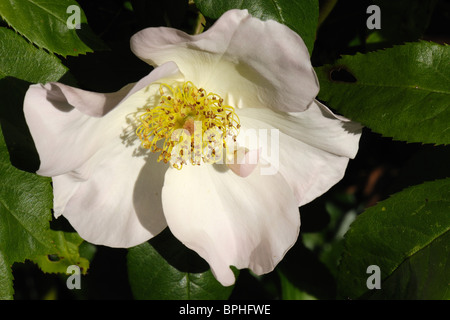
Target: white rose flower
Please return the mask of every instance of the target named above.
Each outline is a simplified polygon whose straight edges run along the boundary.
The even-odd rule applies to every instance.
[[[63,215],[84,239],[92,243],[114,247],[131,247],[147,241],[169,227],[174,236],[208,262],[216,278],[225,286],[233,284],[236,279],[230,267],[249,268],[256,274],[271,272],[297,239],[300,227],[299,207],[311,201],[325,192],[343,177],[349,160],[356,155],[361,131],[360,125],[335,115],[315,99],[319,88],[306,46],[300,37],[287,27],[274,21],[264,21],[251,17],[246,10],[227,11],[207,32],[192,36],[171,28],[147,28],[131,38],[131,49],[140,58],[155,67],[149,75],[117,92],[104,94],[85,91],[59,83],[38,84],[30,86],[24,101],[25,116],[41,160],[38,174],[53,178],[55,217]]]

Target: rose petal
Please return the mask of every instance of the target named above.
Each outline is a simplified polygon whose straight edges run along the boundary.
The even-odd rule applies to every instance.
[[[354,158],[358,150],[362,127],[359,123],[354,122],[342,117],[334,115],[329,109],[318,101],[314,101],[305,112],[291,113],[287,113],[275,112],[269,109],[263,109],[249,108],[236,110],[241,120],[241,125],[245,124],[246,128],[257,129],[278,129],[282,132],[296,139],[315,147],[340,156],[344,156],[350,158]]]
[[[262,149],[260,157],[269,164],[269,168],[261,167],[260,174],[273,174],[279,171],[291,187],[296,197],[298,207],[306,204],[324,193],[341,180],[345,173],[349,159],[354,157],[357,151],[361,132],[361,126],[353,122],[334,117],[331,111],[323,109],[322,105],[314,103],[306,112],[287,115],[280,114],[266,109],[247,109],[239,110],[242,136],[238,136],[238,143],[245,145],[244,135],[248,127],[255,131],[262,129],[259,141],[268,141],[268,145],[259,145]],[[277,130],[276,141],[270,142],[269,138],[261,139],[273,129]]]
[[[38,174],[46,176],[54,176],[65,173],[78,168],[91,158],[104,143],[114,137],[118,138],[122,134],[127,114],[135,112],[145,104],[150,94],[143,91],[141,95],[134,96],[135,102],[119,108],[114,108],[135,93],[151,83],[163,78],[171,78],[179,76],[177,66],[173,63],[168,63],[155,70],[136,84],[127,86],[115,93],[105,94],[90,92],[57,83],[31,85],[25,96],[24,107],[25,117],[39,155],[41,163]]]
[[[245,178],[241,178],[230,170],[226,170],[226,166],[208,165],[195,166],[187,165],[179,171],[172,168],[167,171],[162,193],[163,207],[169,227],[174,235],[188,247],[194,250],[209,263],[216,278],[225,286],[233,284],[235,280],[234,275],[230,267],[232,265],[238,268],[249,268],[257,274],[269,273],[283,257],[286,252],[296,241],[300,225],[299,212],[290,188],[281,175],[263,176],[254,173]]]
[[[283,111],[304,111],[317,94],[319,89],[317,78],[311,64],[308,51],[302,39],[293,31],[287,27],[272,20],[266,21],[251,17],[246,10],[232,10],[227,12],[206,32],[193,36],[172,28],[150,28],[142,30],[131,38],[131,50],[140,58],[153,65],[160,65],[168,61],[175,61],[185,77],[197,86],[220,95],[229,104],[237,108],[266,106]]]
[[[163,230],[167,226],[162,209],[161,192],[165,172],[168,166],[156,162],[156,155],[144,153],[136,155],[136,145],[126,146],[113,142],[103,150],[97,153],[82,167],[76,172],[67,173],[53,178],[55,217],[63,215],[80,235],[84,239],[91,243],[113,247],[131,247],[146,241]]]
[[[80,235],[89,242],[116,247],[129,247],[144,242],[164,229],[166,224],[162,209],[161,194],[163,179],[167,166],[156,163],[155,155],[139,148],[141,142],[135,133],[138,123],[138,112],[147,105],[152,103],[161,81],[172,81],[180,76],[175,63],[168,63],[156,69],[149,75],[136,84],[128,86],[117,93],[103,95],[89,92],[55,83],[45,86],[33,85],[27,93],[24,108],[27,121],[41,160],[39,174],[53,176],[54,202],[55,216],[64,215]]]
[[[290,185],[296,197],[298,206],[303,206],[326,192],[343,178],[350,158],[339,156],[311,146],[282,133],[280,135],[280,149],[279,154],[280,158],[279,171]]]

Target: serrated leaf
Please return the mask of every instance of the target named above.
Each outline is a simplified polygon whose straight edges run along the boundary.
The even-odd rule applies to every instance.
[[[204,15],[213,19],[217,19],[225,12],[232,9],[247,9],[252,16],[265,20],[273,20],[286,25],[299,34],[302,38],[311,54],[314,46],[319,13],[319,5],[317,0],[291,1],[293,0],[195,0],[197,6]]]
[[[0,27],[0,94],[2,98],[0,105],[0,120],[10,156],[11,162],[17,167],[31,172],[35,172],[39,166],[39,161],[37,153],[26,123],[23,112],[23,103],[25,94],[30,84],[35,83],[45,83],[59,80],[64,76],[68,75],[67,69],[60,61],[57,57],[33,46],[15,32],[9,29]]]
[[[223,287],[215,278],[204,261],[193,252],[184,247],[178,242],[174,240],[164,232],[153,246],[149,243],[144,243],[140,245],[129,249],[127,260],[130,284],[135,299],[161,300],[210,300],[227,299],[231,293],[233,287]],[[163,241],[160,240],[162,235]]]
[[[89,29],[87,25],[87,20],[85,15],[76,1],[72,0],[2,0],[0,3],[0,14],[6,22],[18,32],[39,47],[64,56],[84,54],[93,51],[91,47],[85,43],[86,39],[92,40],[95,37]],[[82,29],[69,28],[67,22],[69,18],[71,23],[71,15],[75,14],[75,10],[67,12],[69,6],[77,6],[79,9],[80,16],[79,22]]]
[[[450,96],[450,47],[422,41],[415,43],[410,43],[380,51],[352,56],[345,56],[338,60],[334,64],[316,68],[321,87],[319,99],[323,100],[330,106],[354,121],[358,121],[372,130],[385,136],[408,142],[417,142],[439,144],[450,144],[450,110],[449,106]]]
[[[67,72],[67,68],[56,57],[36,48],[30,44],[19,35],[10,29],[0,27],[0,79],[7,77],[13,77],[33,83],[44,83],[58,80]]]
[[[387,299],[392,300],[397,299],[420,300],[427,300],[450,299],[450,277],[448,276],[450,268],[449,254],[450,252],[450,232],[444,234],[406,260],[382,283],[382,290],[373,290],[367,294],[364,298],[373,299]]]
[[[424,183],[404,190],[368,209],[357,218],[345,236],[345,248],[339,268],[338,285],[338,292],[340,297],[354,299],[375,294],[377,298],[402,299],[412,298],[421,299],[450,299],[450,275],[448,271],[450,216],[450,178],[441,180]],[[372,265],[378,266],[380,270],[381,289],[371,289],[377,292],[370,291],[367,285],[367,280],[371,274],[367,272],[367,268]]]
[[[53,196],[50,183],[52,179],[24,172],[13,167],[9,161],[9,155],[2,135],[0,137],[0,251],[3,253],[7,261],[11,263],[16,262],[23,262],[25,259],[41,255],[47,254],[49,250],[53,250],[52,238],[49,234],[49,221],[51,218],[51,212]]]
[[[85,241],[76,233],[68,233],[59,231],[53,233],[56,248],[58,253],[57,256],[46,255],[35,257],[33,260],[40,268],[43,272],[50,273],[66,273],[68,266],[75,265],[80,267],[81,273],[86,274],[89,267],[89,261],[80,255],[79,250],[79,246]]]
[[[65,259],[66,263],[82,266],[86,272],[89,262],[78,254],[78,247],[80,243],[79,236],[51,230],[49,223],[52,217],[51,210],[53,203],[53,194],[51,186],[51,179],[22,171],[11,165],[6,145],[3,136],[0,131],[0,256],[1,260],[0,275],[2,289],[12,287],[12,284],[8,285],[7,281],[12,281],[8,267],[17,262],[24,262],[26,259],[39,262],[40,266],[50,269],[50,265],[46,265],[40,260],[42,256],[55,255],[60,259]],[[52,265],[52,272],[65,272],[64,264],[60,264],[58,268]]]

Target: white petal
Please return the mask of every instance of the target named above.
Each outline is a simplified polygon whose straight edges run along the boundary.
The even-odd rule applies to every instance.
[[[167,226],[162,209],[161,196],[161,191],[167,166],[156,162],[156,155],[136,154],[136,145],[126,147],[113,142],[103,150],[95,154],[93,158],[76,172],[69,173],[53,177],[55,216],[63,215],[80,235],[84,239],[91,243],[113,247],[131,247],[146,241],[163,230]]]
[[[179,170],[171,168],[167,171],[163,191],[163,206],[168,225],[174,235],[188,247],[194,250],[209,263],[216,278],[225,286],[233,284],[235,279],[230,267],[232,265],[238,268],[249,268],[257,274],[269,273],[283,257],[286,252],[297,240],[300,224],[299,212],[291,190],[281,175],[263,176],[254,173],[245,178],[240,177],[229,170],[225,166],[209,165],[194,166],[188,165]]]
[[[144,242],[164,229],[166,225],[161,202],[161,191],[167,165],[157,164],[156,155],[140,148],[140,141],[134,133],[137,127],[137,107],[145,104],[150,93],[147,87],[128,97],[120,106],[101,118],[90,118],[83,123],[88,123],[100,131],[92,133],[92,138],[100,147],[80,166],[68,172],[53,177],[55,216],[64,215],[83,239],[95,244],[106,245],[112,247],[130,247]],[[77,157],[72,152],[71,157]]]
[[[222,96],[228,104],[238,108],[264,106],[284,111],[304,111],[317,94],[319,89],[317,78],[311,64],[308,51],[302,39],[293,31],[287,27],[272,20],[264,21],[251,17],[246,10],[232,10],[227,12],[208,30],[201,34],[192,36],[178,30],[167,28],[150,28],[142,30],[133,36],[131,40],[132,51],[143,60],[153,65],[160,65],[168,61],[175,61],[186,78],[198,86]]]
[[[305,205],[326,192],[344,177],[349,158],[342,156],[338,156],[332,153],[313,147],[308,144],[284,134],[280,134],[280,149],[279,154],[280,158],[279,171],[290,185],[296,197],[298,206]]]
[[[357,151],[362,127],[358,124],[342,118],[337,118],[327,109],[323,106],[315,103],[305,112],[288,115],[265,109],[247,109],[239,110],[243,135],[248,128],[255,129],[278,129],[278,140],[266,145],[261,145],[261,158],[270,164],[274,171],[266,170],[273,173],[279,171],[290,185],[296,197],[298,206],[302,206],[323,194],[343,178],[349,159],[354,157]],[[242,145],[246,145],[242,137],[238,137],[238,142]]]
[[[130,95],[161,78],[172,77],[176,76],[179,71],[174,63],[169,63],[154,70],[146,77],[134,85],[129,85],[115,93],[105,94],[90,92],[57,83],[31,85],[25,96],[24,105],[25,117],[39,155],[41,163],[38,174],[48,176],[54,176],[77,169],[93,156],[102,145],[113,137],[118,137],[122,132],[122,126],[128,113],[134,112],[145,104],[145,100],[148,95],[143,94],[141,104],[129,105],[131,111],[126,107],[114,108],[121,103],[127,100]]]
[[[334,115],[326,106],[315,100],[305,112],[289,113],[275,112],[269,109],[259,109],[251,108],[236,110],[241,120],[241,124],[245,122],[247,128],[279,129],[283,133],[302,141],[312,146],[343,157],[354,158],[358,150],[362,127],[360,124],[349,120],[345,118]]]
[[[138,111],[149,104],[154,103],[155,93],[159,88],[159,81],[170,81],[180,76],[175,63],[169,63],[156,69],[149,75],[136,84],[127,87],[118,93],[104,95],[88,92],[58,84],[51,84],[47,86],[31,86],[27,94],[24,107],[26,119],[42,162],[38,174],[53,176],[55,216],[64,215],[80,235],[89,242],[116,247],[129,247],[144,242],[164,229],[166,225],[161,202],[161,192],[164,176],[167,166],[156,163],[155,155],[151,155],[139,148],[140,142],[136,135]],[[112,101],[119,104],[112,108]]]

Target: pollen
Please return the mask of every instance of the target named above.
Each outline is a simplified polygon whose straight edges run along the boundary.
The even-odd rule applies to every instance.
[[[135,132],[141,141],[141,146],[155,153],[159,153],[157,161],[170,162],[173,167],[179,169],[189,162],[194,165],[199,165],[203,163],[213,163],[222,158],[222,151],[229,144],[235,142],[240,128],[240,122],[233,106],[224,105],[224,100],[218,95],[214,93],[208,93],[202,88],[198,88],[191,82],[173,85],[161,84],[159,91],[160,99],[157,107],[149,108],[140,116],[140,125]]]

